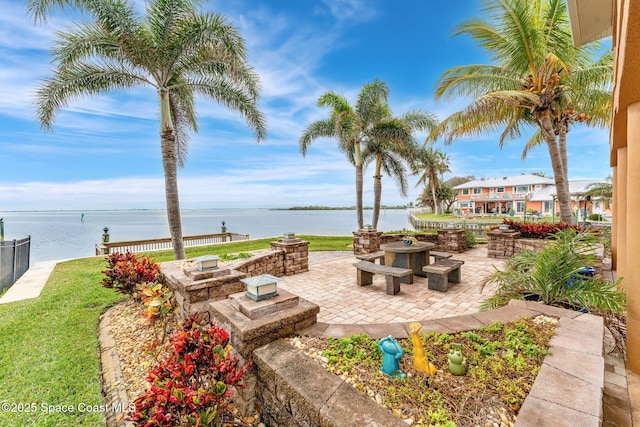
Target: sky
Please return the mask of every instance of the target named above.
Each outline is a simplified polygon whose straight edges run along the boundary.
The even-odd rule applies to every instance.
[[[394,116],[416,109],[427,110],[442,119],[468,105],[468,99],[433,100],[437,79],[450,67],[490,61],[467,36],[452,36],[454,28],[468,18],[479,16],[480,0],[427,1],[423,0],[218,0],[205,2],[204,9],[222,13],[240,31],[247,45],[249,61],[259,75],[262,89],[259,107],[267,119],[267,140],[257,143],[240,115],[209,100],[197,99],[199,132],[191,137],[187,162],[177,175],[182,209],[262,207],[266,208],[316,205],[355,206],[355,171],[333,139],[317,139],[303,158],[297,141],[308,124],[327,117],[330,110],[316,106],[321,94],[330,90],[344,95],[353,105],[362,86],[377,78],[389,84],[390,104]],[[69,9],[56,10],[46,24],[37,23],[27,14],[26,1],[0,0],[0,149],[0,211],[29,210],[162,209],[165,205],[156,92],[150,88],[110,92],[99,96],[75,99],[54,118],[53,131],[44,131],[36,120],[34,91],[52,69],[50,52],[57,30],[65,29],[81,18]],[[477,139],[459,139],[446,146],[440,141],[435,145],[449,156],[451,172],[444,177],[473,175],[488,178],[539,172],[553,176],[546,146],[534,148],[524,160],[520,159],[525,140],[510,142],[500,150],[496,134]],[[608,131],[576,126],[568,136],[569,179],[603,179],[610,174]],[[423,188],[415,185],[419,176],[410,176],[408,197],[401,196],[393,180],[383,176],[383,205],[415,203]],[[373,205],[372,166],[364,171],[364,205]],[[142,13],[145,1],[135,0]],[[422,143],[425,135],[415,135]]]

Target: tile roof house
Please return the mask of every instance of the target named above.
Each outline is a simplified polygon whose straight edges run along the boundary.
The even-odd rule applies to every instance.
[[[523,215],[525,211],[543,215],[554,215],[558,213],[558,207],[556,199],[555,183],[553,179],[530,174],[474,180],[454,187],[457,192],[458,199],[454,206],[461,215],[470,214],[506,214],[511,212],[515,215]],[[594,213],[607,214],[605,205],[599,200],[586,200],[584,194],[592,183],[603,182],[599,180],[578,180],[570,182],[570,193],[572,197],[572,204],[579,220],[583,220],[585,211],[587,215]]]

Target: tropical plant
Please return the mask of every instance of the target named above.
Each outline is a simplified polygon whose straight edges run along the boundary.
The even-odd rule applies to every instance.
[[[393,118],[388,105],[389,89],[386,83],[376,79],[369,83],[365,84],[358,95],[355,106],[350,105],[345,97],[332,91],[325,92],[318,100],[318,106],[331,108],[330,118],[313,122],[307,126],[299,140],[300,150],[304,157],[312,140],[325,137],[337,139],[340,150],[345,153],[349,162],[356,168],[356,209],[358,228],[362,228],[364,224],[362,199],[363,195],[363,167],[366,155],[376,158],[376,179],[381,178],[380,169],[399,179],[398,174],[404,175],[400,167],[400,158],[390,153],[402,154],[407,151],[413,142],[411,134],[414,129],[430,129],[435,122],[432,115],[418,111],[407,113],[401,118]],[[379,204],[381,189],[380,181],[373,185],[380,190],[375,197]],[[402,192],[402,181],[398,180],[400,187]]]
[[[414,130],[432,130],[438,123],[432,114],[420,111],[412,111],[399,118],[390,117],[376,124],[381,130],[386,127],[387,133],[381,137],[375,137],[368,141],[363,152],[364,166],[375,159],[374,185],[374,200],[372,222],[373,229],[377,229],[381,204],[382,182],[382,171],[395,180],[402,196],[407,197],[407,187],[405,161],[411,162],[420,151],[412,135]]]
[[[610,175],[606,178],[606,182],[602,182],[592,183],[588,188],[587,192],[585,192],[585,195],[600,199],[604,203],[606,208],[609,209],[613,198],[612,176]]]
[[[446,118],[431,134],[429,140],[444,136],[446,144],[461,136],[476,136],[502,129],[499,139],[500,147],[510,140],[518,139],[526,132],[533,131],[523,150],[523,159],[531,148],[543,143],[547,145],[555,180],[561,220],[568,223],[573,223],[568,181],[567,135],[572,125],[582,123],[592,126],[604,127],[608,125],[611,108],[612,51],[608,50],[597,60],[593,60],[600,47],[596,42],[580,47],[573,47],[565,0],[483,0],[485,19],[474,18],[456,28],[456,35],[466,34],[488,53],[494,63],[489,65],[477,64],[458,66],[445,71],[437,83],[436,98],[459,96],[467,96],[473,99],[470,105]]]
[[[60,32],[53,52],[54,74],[45,79],[37,91],[37,117],[44,128],[51,129],[55,115],[71,101],[81,96],[89,96],[104,92],[135,87],[151,87],[156,91],[160,107],[160,139],[165,182],[166,206],[175,259],[185,259],[183,243],[177,181],[177,168],[185,164],[190,131],[198,131],[194,102],[197,95],[221,103],[226,107],[240,112],[258,140],[264,139],[266,134],[264,117],[257,107],[259,92],[258,77],[248,63],[243,39],[235,28],[220,14],[200,12],[197,7],[199,0],[150,0],[146,3],[146,15],[140,15],[131,2],[114,0],[34,0],[29,2],[30,9],[36,18],[43,18],[52,7],[63,5],[76,6],[88,13],[91,19],[72,30]]]
[[[243,387],[242,376],[250,364],[241,367],[237,358],[230,354],[229,337],[228,333],[218,325],[199,326],[196,314],[185,321],[173,335],[168,347],[171,352],[150,371],[147,380],[151,385],[146,392],[133,401],[134,408],[129,411],[127,418],[139,426],[191,426],[220,425],[212,422],[220,420],[228,410],[233,392],[232,387]]]
[[[599,242],[599,238],[593,233],[568,228],[551,235],[549,244],[539,251],[525,250],[516,253],[506,264],[504,270],[497,270],[489,278],[487,282],[497,284],[496,294],[481,303],[481,310],[488,310],[508,304],[509,300],[531,298],[549,305],[581,309],[589,311],[622,313],[625,308],[626,295],[621,290],[621,279],[614,283],[584,274],[585,267],[593,262],[595,245]]]
[[[129,252],[123,254],[117,252],[110,255],[106,258],[107,266],[102,272],[105,276],[99,284],[106,288],[112,288],[117,292],[136,297],[138,286],[143,283],[153,283],[160,279],[160,269],[159,265],[149,258],[144,256],[139,256]]]
[[[444,152],[432,147],[423,147],[418,153],[412,165],[414,172],[417,173],[422,170],[422,174],[418,180],[416,186],[423,184],[431,193],[431,203],[435,214],[438,214],[438,208],[441,199],[437,195],[437,191],[441,186],[442,177],[444,173],[450,171],[449,164],[449,158]]]

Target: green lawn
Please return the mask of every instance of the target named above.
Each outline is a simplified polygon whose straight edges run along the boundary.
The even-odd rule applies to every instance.
[[[39,298],[0,305],[0,426],[56,426],[102,426],[102,413],[81,411],[82,407],[103,404],[99,373],[100,369],[97,333],[97,325],[104,310],[125,297],[99,285],[106,264],[101,256],[68,261],[57,265]],[[187,257],[211,254],[236,253],[269,248],[270,239],[255,240],[187,249]],[[349,250],[353,237],[298,236],[310,242],[310,250]],[[171,250],[151,253],[158,262],[174,259]]]

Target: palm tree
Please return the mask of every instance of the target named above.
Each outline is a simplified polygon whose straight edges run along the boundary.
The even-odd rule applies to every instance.
[[[422,184],[431,191],[431,198],[435,214],[438,214],[439,199],[436,194],[441,185],[441,178],[443,174],[450,171],[449,164],[449,158],[445,153],[432,147],[421,147],[413,164],[414,173],[419,173],[420,170],[424,170],[415,186]]]
[[[265,119],[256,106],[259,95],[258,77],[247,63],[244,41],[235,28],[221,15],[197,11],[198,0],[149,0],[146,5],[146,16],[140,16],[130,3],[117,0],[33,0],[29,5],[36,18],[43,17],[51,6],[66,4],[80,7],[91,15],[92,19],[73,30],[58,33],[58,40],[53,51],[55,68],[51,77],[46,78],[37,91],[38,118],[43,127],[50,129],[55,115],[71,101],[81,96],[141,86],[156,89],[160,109],[160,139],[165,181],[165,191],[168,220],[176,259],[185,259],[182,235],[177,180],[177,167],[184,165],[190,130],[198,131],[194,103],[196,94],[211,99],[241,113],[258,141],[266,137]]]
[[[318,106],[331,108],[330,118],[313,122],[307,126],[299,140],[299,146],[301,153],[305,156],[309,145],[315,139],[324,137],[337,139],[340,150],[346,154],[348,161],[356,168],[356,206],[357,220],[359,229],[363,228],[363,208],[362,204],[363,188],[363,157],[362,152],[364,144],[375,139],[381,130],[373,125],[389,116],[387,102],[389,90],[385,83],[376,79],[372,82],[364,85],[359,94],[354,108],[343,96],[332,91],[328,91],[321,95],[318,101]]]
[[[486,19],[470,19],[458,28],[456,34],[467,34],[490,55],[495,64],[488,65],[476,64],[454,67],[444,72],[437,85],[436,97],[468,96],[474,99],[468,107],[451,115],[429,136],[432,140],[444,135],[446,144],[461,136],[477,136],[484,133],[502,129],[499,141],[501,148],[506,141],[520,138],[524,130],[534,130],[523,151],[523,159],[532,147],[546,142],[551,161],[560,208],[561,221],[573,222],[568,182],[567,135],[572,124],[583,122],[590,126],[608,126],[611,107],[612,52],[607,50],[598,60],[593,60],[600,45],[592,44],[582,47],[573,47],[566,7],[564,0],[483,0]]]
[[[374,185],[374,200],[372,222],[373,229],[377,229],[381,204],[382,182],[382,171],[395,180],[402,196],[407,197],[407,187],[405,162],[412,162],[419,150],[413,135],[414,130],[432,130],[437,124],[435,116],[430,113],[416,110],[406,113],[402,117],[384,119],[375,125],[379,131],[377,135],[383,135],[370,140],[363,151],[363,156],[365,165],[375,160]]]
[[[606,208],[609,209],[613,196],[612,180],[612,176],[610,174],[606,179],[607,182],[603,182],[593,183],[588,187],[588,191],[584,193],[586,196],[590,196],[600,198],[604,203]]]

